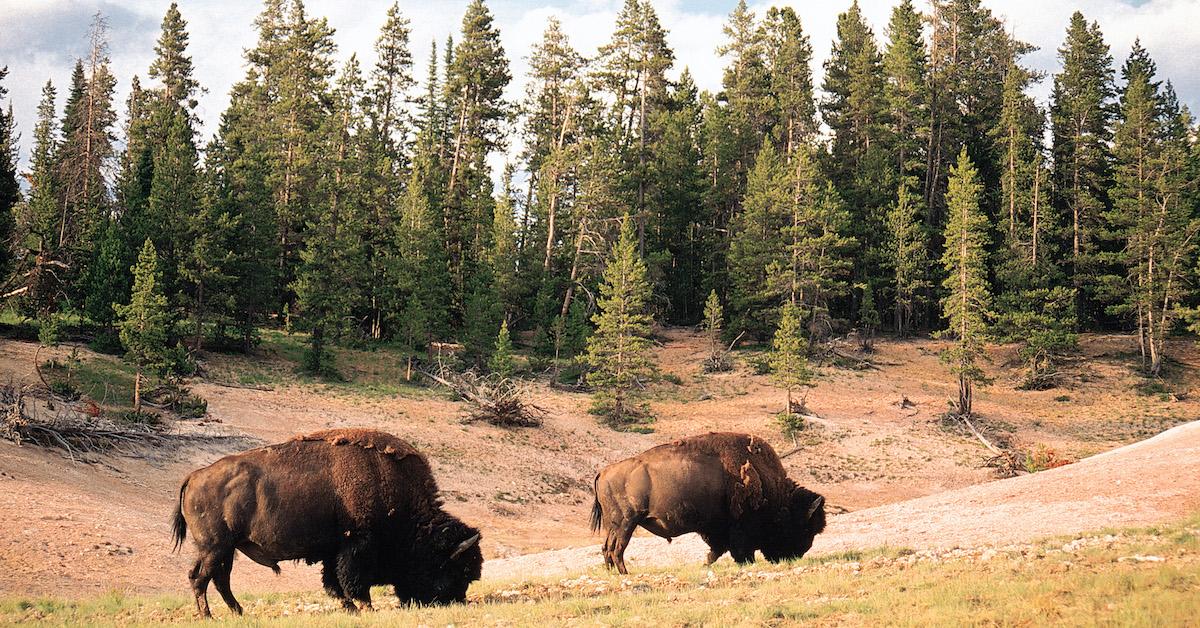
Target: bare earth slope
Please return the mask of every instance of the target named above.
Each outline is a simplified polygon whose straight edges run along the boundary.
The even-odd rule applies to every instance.
[[[813,554],[888,546],[915,549],[940,549],[1004,544],[1106,528],[1148,525],[1180,519],[1200,510],[1200,421],[1181,425],[1152,438],[1049,471],[972,486],[912,500],[830,517],[826,532],[816,539]],[[600,547],[595,545],[485,562],[484,578],[511,578],[564,573],[600,563]],[[670,542],[654,537],[634,538],[626,554],[631,567],[702,561],[708,549],[696,535],[688,535]]]
[[[591,568],[600,562],[587,524],[593,475],[603,465],[676,438],[714,430],[751,432],[767,439],[780,451],[792,447],[774,423],[784,395],[748,367],[750,352],[740,352],[736,371],[710,375],[699,372],[706,341],[692,329],[663,329],[658,364],[681,383],[655,386],[649,402],[657,418],[653,434],[614,432],[587,413],[588,396],[541,386],[537,402],[549,411],[544,428],[513,430],[460,421],[467,408],[433,391],[412,390],[405,396],[281,380],[270,391],[233,388],[198,379],[191,387],[210,402],[206,421],[179,423],[181,431],[207,430],[240,437],[244,446],[281,441],[295,434],[342,426],[373,427],[402,436],[428,455],[449,510],[482,530],[487,577],[513,577]],[[1189,427],[1133,448],[1050,472],[989,484],[994,472],[981,464],[988,452],[970,437],[943,430],[938,420],[954,390],[938,359],[938,341],[880,341],[870,371],[823,366],[808,406],[822,418],[800,438],[801,452],[784,461],[792,478],[826,496],[837,515],[818,543],[818,552],[887,544],[912,547],[989,542],[1112,525],[1160,522],[1197,510],[1197,428]],[[92,464],[73,463],[58,453],[0,440],[0,595],[91,596],[112,589],[136,593],[185,592],[192,548],[171,554],[169,518],[183,476],[243,446],[228,443],[169,452],[149,452],[149,459],[102,456]],[[1066,371],[1066,381],[1054,391],[1017,391],[1012,386],[1012,347],[995,348],[989,370],[998,383],[978,393],[981,424],[992,437],[1026,448],[1043,443],[1073,459],[1125,445],[1200,416],[1200,353],[1190,341],[1171,346],[1183,384],[1179,396],[1140,394],[1129,352],[1137,345],[1127,336],[1088,336]],[[319,590],[319,578],[311,567],[286,565],[281,577],[242,558],[232,573],[235,591]],[[698,541],[679,539],[672,545],[639,535],[629,560],[634,569],[651,561],[698,561]],[[0,339],[0,380],[33,383],[36,344]],[[269,363],[281,373],[295,368],[264,350],[252,357],[206,355],[206,372],[217,374]],[[85,361],[115,360],[83,351]],[[63,357],[62,347],[39,355]]]

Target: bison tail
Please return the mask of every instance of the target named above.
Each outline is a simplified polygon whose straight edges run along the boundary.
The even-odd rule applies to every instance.
[[[186,537],[187,525],[186,520],[182,513],[182,503],[183,495],[187,485],[186,479],[180,489],[179,496],[173,516],[173,543],[174,541],[173,551],[178,551],[183,544]]]
[[[593,533],[600,531],[602,517],[602,509],[598,497],[598,485],[599,473],[597,473],[594,480],[593,487],[594,501],[591,513],[590,528]]]

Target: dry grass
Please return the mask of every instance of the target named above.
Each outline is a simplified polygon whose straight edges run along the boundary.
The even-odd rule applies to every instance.
[[[1200,516],[1177,525],[1152,529],[1118,531],[989,550],[957,550],[938,554],[888,550],[828,556],[780,565],[758,564],[745,570],[723,562],[711,569],[695,566],[644,572],[624,577],[595,570],[569,578],[477,583],[466,606],[399,609],[383,589],[375,591],[379,610],[352,619],[319,592],[263,596],[243,595],[247,617],[232,619],[213,593],[218,623],[196,621],[191,601],[182,597],[128,598],[116,593],[86,601],[8,599],[0,602],[0,622],[58,625],[135,625],[150,624],[328,626],[359,625],[795,625],[932,625],[1191,626],[1200,615]]]

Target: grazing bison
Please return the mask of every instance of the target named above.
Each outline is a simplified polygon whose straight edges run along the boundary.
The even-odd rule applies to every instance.
[[[623,554],[637,525],[667,540],[691,532],[698,532],[710,548],[708,563],[715,562],[727,549],[738,564],[753,562],[756,549],[770,562],[800,557],[812,547],[813,538],[825,528],[824,498],[790,481],[775,451],[766,441],[746,434],[710,433],[654,447],[638,455],[607,466],[595,476],[591,525],[593,532],[605,527],[606,535],[603,551],[606,566],[616,567],[620,574],[627,574]]]
[[[210,617],[207,589],[210,579],[226,603],[238,615],[243,611],[229,588],[235,550],[279,573],[279,561],[303,560],[310,564],[321,563],[323,587],[349,611],[357,611],[356,600],[370,608],[370,585],[391,585],[402,603],[441,604],[464,601],[468,585],[481,576],[480,533],[443,510],[427,460],[408,443],[389,434],[367,430],[344,429],[320,432],[226,457],[192,473],[183,481],[174,518],[175,549],[181,547],[189,528],[199,554],[189,576],[200,614]]]

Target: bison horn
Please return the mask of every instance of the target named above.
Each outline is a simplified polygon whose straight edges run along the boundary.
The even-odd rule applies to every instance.
[[[824,505],[824,496],[818,496],[811,504],[807,513],[807,518],[811,519],[816,512]]]
[[[480,542],[481,535],[477,533],[461,543],[453,552],[450,557],[451,560],[457,559],[461,554]]]

